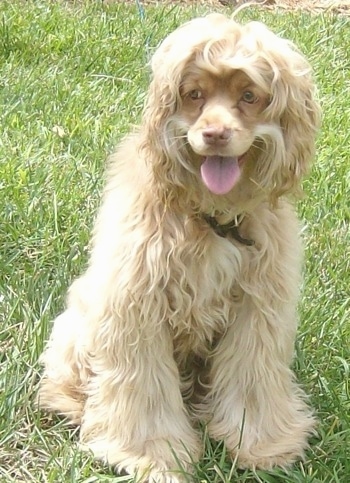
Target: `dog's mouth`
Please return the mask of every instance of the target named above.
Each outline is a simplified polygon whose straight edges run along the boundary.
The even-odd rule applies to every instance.
[[[217,155],[206,156],[201,166],[201,176],[203,181],[206,186],[213,194],[222,195],[226,194],[236,185],[240,178],[241,174],[241,168],[245,154],[237,157],[225,157]]]

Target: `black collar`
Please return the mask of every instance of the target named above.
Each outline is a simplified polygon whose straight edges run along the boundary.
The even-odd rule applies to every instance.
[[[248,239],[241,237],[238,231],[240,225],[243,218],[239,219],[235,219],[228,223],[223,225],[219,224],[215,218],[210,216],[206,214],[203,214],[203,218],[219,237],[225,238],[230,236],[242,244],[247,246],[251,246],[255,244],[254,240]]]

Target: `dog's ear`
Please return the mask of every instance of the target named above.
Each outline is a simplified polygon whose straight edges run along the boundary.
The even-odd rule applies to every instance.
[[[168,58],[173,56],[173,49],[168,46],[168,42],[163,42],[154,55],[151,62],[152,68],[152,80],[149,87],[144,113],[144,120],[148,129],[158,137],[163,135],[164,125],[168,118],[176,112],[180,98],[180,85],[184,68],[190,56],[189,52],[172,61]]]
[[[145,153],[147,159],[151,161],[151,168],[161,190],[165,190],[176,183],[175,163],[172,157],[177,150],[170,149],[174,142],[167,130],[169,121],[177,111],[181,103],[180,88],[184,70],[192,55],[191,45],[184,46],[185,38],[181,33],[183,26],[169,35],[158,48],[154,54],[151,61],[152,73],[152,78],[149,88],[144,110],[141,129],[143,134],[142,148]]]
[[[320,124],[320,108],[317,100],[315,86],[312,78],[310,65],[305,59],[292,45],[288,43],[289,49],[282,55],[277,56],[275,68],[275,79],[273,85],[271,102],[269,107],[272,117],[280,126],[284,143],[284,154],[282,164],[275,171],[274,178],[274,185],[271,197],[275,199],[285,193],[298,193],[301,189],[301,179],[308,171],[314,156],[316,135]]]

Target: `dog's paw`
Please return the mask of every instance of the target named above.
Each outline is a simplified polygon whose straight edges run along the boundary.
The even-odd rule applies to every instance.
[[[96,458],[104,460],[114,467],[117,473],[126,473],[134,477],[134,481],[138,483],[189,483],[194,482],[192,474],[194,464],[199,458],[201,451],[201,445],[195,433],[193,433],[192,438],[186,441],[171,440],[160,438],[147,440],[135,445],[126,447],[121,447],[118,441],[105,440],[91,441],[83,445],[82,449],[88,449],[92,451]]]
[[[131,474],[136,475],[136,481],[151,483],[189,483],[194,482],[192,475],[194,461],[197,461],[199,457],[199,445],[185,448],[180,444],[170,446],[168,441],[157,441],[157,444],[147,442],[144,455],[140,457],[135,461],[135,465],[132,472],[128,467]]]
[[[123,468],[123,470],[134,477],[137,483],[195,483],[192,474],[192,465],[187,462],[178,462],[178,469],[174,461],[164,462],[154,462],[147,465],[147,461],[141,459],[130,466],[118,465],[118,469]]]
[[[306,405],[299,390],[295,395],[288,395],[273,406],[273,410],[262,411],[260,406],[253,404],[242,419],[238,418],[239,410],[236,415],[225,412],[231,417],[225,417],[218,418],[216,413],[208,425],[209,436],[217,440],[224,440],[225,444],[233,459],[237,461],[237,466],[241,468],[256,468],[268,470],[276,466],[284,468],[289,466],[299,459],[303,459],[305,451],[308,447],[308,437],[315,433],[314,427],[316,422],[312,413]]]
[[[271,435],[265,437],[260,437],[259,442],[242,437],[241,444],[230,450],[233,459],[237,459],[237,466],[241,468],[248,468],[269,470],[276,466],[286,468],[299,459],[304,459],[305,450],[308,446],[307,440],[312,427],[295,428],[288,433]]]
[[[76,425],[80,424],[82,416],[84,404],[83,397],[78,391],[73,389],[69,384],[62,383],[59,379],[56,381],[47,377],[42,379],[40,388],[37,397],[37,405],[44,409],[55,412],[68,418],[71,424]]]
[[[194,483],[193,476],[186,472],[180,471],[172,471],[154,468],[148,475],[145,481],[148,483]]]
[[[213,439],[223,439],[233,459],[237,461],[238,468],[256,468],[268,470],[276,466],[284,468],[289,466],[299,459],[303,459],[305,450],[308,446],[308,437],[314,433],[314,427],[315,421],[311,416],[305,415],[299,415],[299,421],[290,424],[284,427],[284,431],[270,425],[265,428],[248,425],[242,428],[236,427],[225,433],[222,424],[209,426],[209,433]]]
[[[253,469],[270,470],[275,467],[280,467],[286,469],[298,459],[303,459],[304,455],[304,447],[298,448],[294,451],[282,453],[277,451],[270,454],[269,455],[266,447],[264,451],[253,447],[248,450],[236,450],[232,452],[232,458],[237,460],[237,466],[241,469]]]

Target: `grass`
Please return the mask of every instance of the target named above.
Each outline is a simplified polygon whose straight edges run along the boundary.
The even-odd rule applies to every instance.
[[[40,413],[35,407],[34,400],[40,370],[38,360],[53,317],[62,310],[67,287],[73,278],[82,271],[86,263],[89,234],[99,198],[105,157],[127,130],[139,120],[148,78],[147,59],[160,39],[182,21],[205,11],[204,7],[147,7],[143,17],[136,6],[118,5],[104,8],[99,2],[70,4],[43,0],[27,2],[2,0],[0,16],[0,201],[2,216],[0,227],[0,482],[77,482],[82,483],[131,481],[128,477],[117,475],[78,449],[76,435],[57,418]],[[320,422],[318,436],[313,439],[306,460],[286,472],[279,470],[264,472],[238,471],[225,456],[225,448],[207,439],[205,456],[196,469],[197,481],[212,483],[242,482],[345,483],[350,478],[350,342],[349,310],[350,258],[349,254],[350,118],[350,21],[341,17],[265,11],[252,8],[241,15],[241,19],[259,19],[296,42],[310,59],[314,67],[324,114],[323,128],[318,141],[318,153],[313,172],[304,185],[307,196],[299,205],[299,213],[306,226],[305,286],[300,307],[301,320],[295,365],[298,377],[310,396]]]

